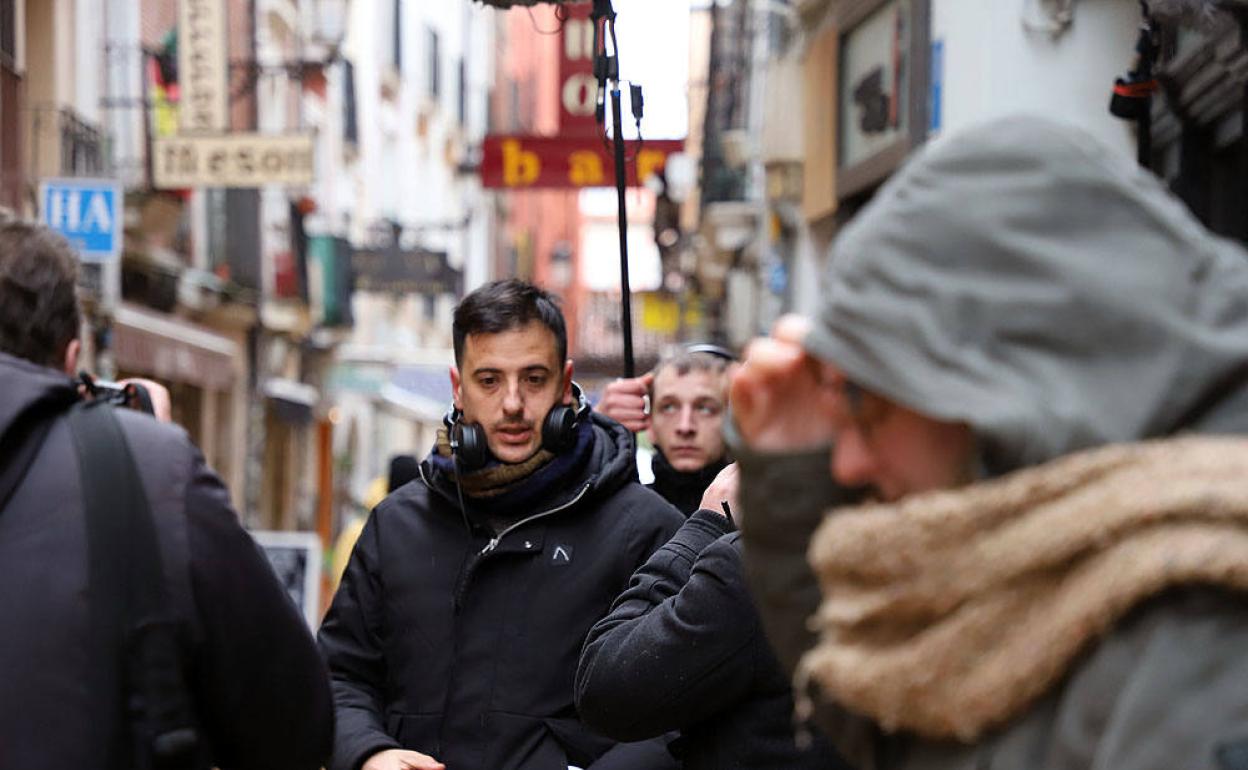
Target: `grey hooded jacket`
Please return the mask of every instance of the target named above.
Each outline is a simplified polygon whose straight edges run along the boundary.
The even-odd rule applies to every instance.
[[[1047,461],[1083,448],[1185,432],[1248,434],[1248,254],[1232,242],[1210,235],[1157,180],[1080,132],[1033,116],[998,120],[933,144],[901,170],[843,232],[830,258],[824,304],[806,346],[813,356],[836,363],[852,381],[933,418],[968,423],[977,438],[984,472],[994,475]],[[1195,588],[1158,595],[1141,606],[1075,664],[1063,682],[1009,724],[972,745],[885,734],[870,721],[826,703],[816,719],[851,762],[862,768],[1096,768],[1101,769],[1248,768],[1248,598]],[[805,547],[825,510],[853,499],[829,478],[827,452],[763,458],[734,441],[741,468],[747,566],[765,625],[787,671],[814,641],[804,623],[819,602],[818,588],[805,561]]]

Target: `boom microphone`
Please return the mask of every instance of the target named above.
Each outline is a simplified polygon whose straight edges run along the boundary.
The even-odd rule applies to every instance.
[[[547,4],[559,6],[584,3],[590,0],[476,0],[484,5],[504,9],[508,9],[516,6],[529,7],[541,4]]]
[[[1147,4],[1152,15],[1155,19],[1164,23],[1210,29],[1217,28],[1232,22],[1248,13],[1248,0],[1151,0]]]

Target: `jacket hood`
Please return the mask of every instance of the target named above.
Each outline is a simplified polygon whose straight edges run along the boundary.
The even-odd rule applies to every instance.
[[[806,347],[815,356],[836,363],[853,381],[933,418],[968,423],[978,437],[987,471],[999,473],[1095,445],[1167,435],[1176,431],[1248,433],[1248,253],[1235,243],[1212,235],[1155,178],[1077,129],[1029,116],[1000,119],[933,143],[897,174],[839,236],[829,262],[823,305]]]
[[[0,400],[0,446],[4,446],[4,440],[19,422],[20,418],[31,410],[55,404],[69,405],[77,399],[77,390],[72,380],[62,373],[4,353],[0,353],[0,392],[3,396]]]
[[[549,507],[556,507],[578,495],[585,484],[590,484],[587,499],[609,494],[636,477],[635,454],[635,440],[632,434],[620,424],[598,413],[591,412],[592,445],[587,463],[577,474],[577,478],[570,478],[559,486],[559,491],[549,497]],[[421,462],[422,476],[431,489],[458,505],[454,475],[442,470],[441,463],[435,462],[436,449]]]

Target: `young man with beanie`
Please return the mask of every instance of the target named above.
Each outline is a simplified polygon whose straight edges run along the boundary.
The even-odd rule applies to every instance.
[[[1242,768],[1248,755],[1248,655],[1248,284],[1248,255],[1240,245],[1210,234],[1154,177],[1079,130],[1034,116],[1004,118],[937,141],[908,163],[840,235],[829,262],[823,305],[815,320],[787,319],[752,348],[732,390],[749,578],[771,639],[786,669],[811,686],[809,712],[854,765],[885,770]]]

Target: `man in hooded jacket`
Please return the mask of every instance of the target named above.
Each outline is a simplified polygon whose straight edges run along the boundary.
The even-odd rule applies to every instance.
[[[1237,244],[1211,235],[1151,176],[1079,131],[1030,116],[998,120],[932,144],[898,173],[843,232],[830,259],[824,304],[815,320],[785,319],[769,339],[755,343],[732,389],[734,453],[740,463],[748,573],[770,638],[787,670],[809,685],[815,719],[855,766],[866,768],[1075,768],[1235,770],[1248,764],[1248,455],[1248,255]]]
[[[134,748],[139,732],[129,707],[138,694],[136,681],[125,676],[127,658],[120,642],[105,650],[93,624],[98,598],[110,589],[93,582],[94,541],[89,536],[78,454],[66,414],[80,396],[73,380],[78,356],[77,257],[65,239],[35,224],[0,223],[0,421],[0,651],[0,767],[26,770],[147,766]],[[328,755],[333,728],[328,678],[306,624],[230,505],[228,491],[180,429],[132,410],[118,409],[115,414],[152,513],[169,612],[175,621],[185,678],[180,694],[189,700],[208,759],[221,768],[319,768]]]
[[[552,297],[535,286],[513,280],[490,283],[465,297],[455,311],[456,366],[450,371],[456,407],[433,452],[421,463],[419,479],[400,488],[371,512],[318,637],[332,676],[338,720],[332,770],[403,768],[470,770],[650,770],[674,765],[663,739],[623,745],[589,730],[581,721],[573,702],[573,679],[580,648],[591,625],[605,614],[636,568],[673,535],[683,519],[675,509],[635,481],[633,436],[617,423],[588,411],[573,382],[563,317]],[[553,438],[546,428],[555,414],[568,417],[563,438]]]

